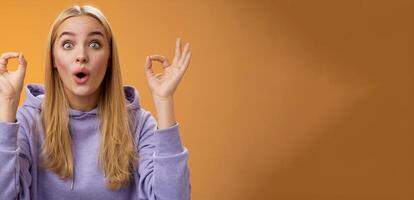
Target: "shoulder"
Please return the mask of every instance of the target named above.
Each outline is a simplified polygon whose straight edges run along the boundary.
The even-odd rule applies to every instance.
[[[126,105],[130,116],[134,134],[135,134],[136,139],[137,139],[141,138],[143,134],[149,130],[156,129],[157,126],[155,118],[152,113],[141,105],[141,99],[139,91],[134,87],[129,85],[125,85],[123,86],[124,90],[125,100],[127,105]]]
[[[139,108],[132,110],[129,112],[135,120],[134,119],[137,131],[138,130],[142,130],[145,126],[146,128],[149,124],[153,124],[157,122],[156,121],[155,118],[151,112],[142,107],[139,107]],[[130,112],[133,111],[135,112]]]

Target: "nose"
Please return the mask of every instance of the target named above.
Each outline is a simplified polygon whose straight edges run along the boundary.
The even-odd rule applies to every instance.
[[[78,55],[76,57],[76,63],[80,64],[87,63],[88,61],[87,55],[85,51],[85,49],[81,48],[80,50],[79,48]]]
[[[87,63],[87,59],[85,55],[80,55],[76,57],[76,62],[79,63]]]

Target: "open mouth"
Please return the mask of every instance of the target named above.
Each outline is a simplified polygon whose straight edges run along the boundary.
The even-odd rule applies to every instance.
[[[81,79],[82,78],[88,75],[84,74],[86,73],[79,72],[81,73],[77,73],[76,76],[77,77]]]
[[[74,81],[78,84],[83,84],[87,82],[89,78],[89,75],[85,73],[81,72],[77,73],[74,76]]]

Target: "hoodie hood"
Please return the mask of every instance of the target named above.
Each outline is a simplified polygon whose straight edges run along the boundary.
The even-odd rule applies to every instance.
[[[25,87],[26,93],[26,99],[23,105],[23,106],[28,107],[34,108],[40,112],[42,108],[42,104],[45,93],[45,90],[44,85],[38,84],[29,84]],[[124,90],[126,104],[129,110],[132,109],[137,109],[141,107],[139,102],[140,98],[139,93],[133,86],[124,85],[126,86],[123,86]],[[97,108],[85,112],[69,108],[69,115],[76,118],[91,115],[96,115],[97,113]]]

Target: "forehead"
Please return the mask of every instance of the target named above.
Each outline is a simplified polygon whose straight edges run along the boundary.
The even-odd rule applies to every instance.
[[[104,27],[101,24],[98,20],[93,17],[85,15],[81,16],[71,17],[67,19],[58,27],[57,32],[57,36],[58,36],[63,32],[71,32],[77,35],[87,34],[93,31],[99,31],[103,33],[105,35]]]

